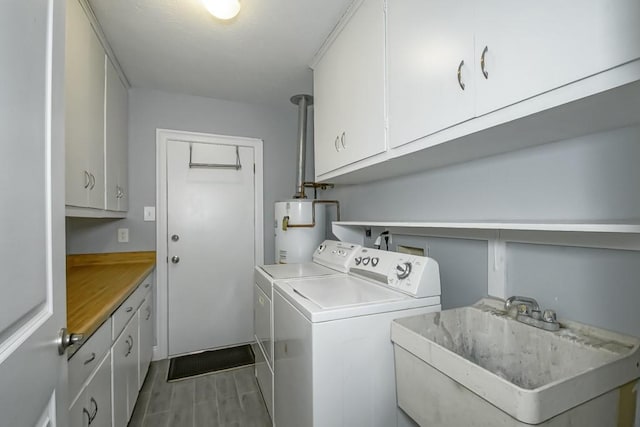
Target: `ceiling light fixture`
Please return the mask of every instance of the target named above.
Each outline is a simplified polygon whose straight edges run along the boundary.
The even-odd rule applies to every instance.
[[[239,13],[241,5],[239,0],[202,0],[202,2],[208,11],[215,17],[222,20],[228,20],[233,18]]]

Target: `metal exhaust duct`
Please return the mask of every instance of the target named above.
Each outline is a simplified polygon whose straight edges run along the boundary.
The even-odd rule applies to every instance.
[[[297,199],[300,198],[306,198],[304,187],[305,174],[307,129],[308,107],[313,104],[313,99],[312,95],[301,94],[290,97],[290,100],[293,104],[298,105],[298,160],[296,182],[296,191],[293,197]]]

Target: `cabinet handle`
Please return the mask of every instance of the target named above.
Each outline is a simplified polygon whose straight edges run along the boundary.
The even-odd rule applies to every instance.
[[[91,173],[90,172],[91,179],[91,183],[90,190],[94,190],[93,189],[95,186],[95,176]]]
[[[339,140],[339,136],[336,136],[336,138],[334,144],[336,151],[339,152],[340,150]]]
[[[92,421],[91,415],[90,415],[89,411],[85,408],[83,408],[83,415],[85,415],[86,413],[88,420],[88,424],[86,425],[90,425]]]
[[[84,188],[86,189],[90,186],[91,182],[91,180],[89,172],[85,170],[84,173],[85,179],[85,183]]]
[[[464,65],[464,60],[462,60],[459,65],[457,69],[457,78],[460,88],[464,91],[465,89],[465,85],[463,81],[462,83],[462,77],[461,72],[462,68]]]
[[[481,57],[481,62],[480,60],[481,68],[482,72],[486,80],[487,79],[489,74],[488,71],[486,69],[485,57],[487,52],[488,52],[488,46],[485,46],[482,52]]]
[[[149,307],[147,307],[147,315],[145,319],[145,320],[149,320],[151,316],[151,308]]]
[[[146,288],[149,288],[151,285],[151,283],[147,283],[143,286]]]
[[[131,352],[133,347],[134,341],[132,336],[130,335],[129,335],[127,340],[126,341],[128,345],[128,349],[126,354],[125,355],[126,358]]]
[[[95,352],[92,352],[90,358],[85,361],[84,360],[84,365],[86,365],[90,363],[95,360],[96,356]]]
[[[96,400],[92,397],[90,399],[90,403],[94,405],[95,407],[95,409],[93,415],[90,416],[89,423],[90,424],[94,421],[97,415],[98,411],[98,405]]]
[[[345,134],[345,132],[343,131],[340,138],[341,144],[343,149],[346,149]]]
[[[133,307],[127,307],[125,311],[128,313],[132,311],[133,309]]]

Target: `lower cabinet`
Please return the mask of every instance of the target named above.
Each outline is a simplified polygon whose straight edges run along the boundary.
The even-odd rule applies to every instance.
[[[138,395],[139,343],[139,328],[138,312],[131,319],[119,337],[114,344],[112,350],[112,367],[113,423],[114,427],[126,426],[131,416]]]
[[[78,396],[75,402],[70,409],[70,427],[108,427],[112,426],[112,407],[111,384],[111,352],[106,354],[93,375]]]
[[[142,283],[76,352],[69,361],[69,393],[72,404],[69,410],[70,427],[126,427],[131,417],[141,387],[150,365],[154,340],[153,292],[152,275],[149,275]]]
[[[139,368],[138,389],[141,388],[147,374],[152,357],[154,341],[153,326],[153,306],[152,293],[150,292],[145,296],[145,300],[139,310]]]

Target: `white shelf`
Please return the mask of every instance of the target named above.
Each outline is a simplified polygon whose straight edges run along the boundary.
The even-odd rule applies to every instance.
[[[593,221],[589,222],[561,221],[550,221],[546,222],[534,221],[462,221],[458,222],[446,221],[415,222],[381,221],[333,221],[332,233],[341,240],[358,244],[364,244],[365,229],[372,229],[373,239],[383,230],[388,230],[393,234],[475,239],[491,241],[514,242],[599,248],[630,250],[640,250],[640,220],[623,221]]]
[[[520,222],[498,221],[479,221],[451,222],[447,221],[419,222],[398,222],[376,221],[337,221],[333,222],[334,226],[362,228],[381,227],[387,228],[434,229],[458,229],[481,230],[508,230],[541,231],[578,232],[601,233],[640,233],[640,221],[636,220],[632,221],[608,222],[572,222],[568,221],[550,222]]]

